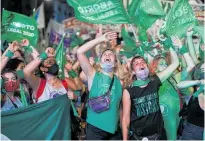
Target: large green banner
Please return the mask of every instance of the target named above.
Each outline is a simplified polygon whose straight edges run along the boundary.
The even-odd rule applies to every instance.
[[[145,30],[149,28],[156,20],[164,16],[165,16],[165,14],[158,0],[133,0],[131,4],[130,4],[128,8],[128,12],[131,17],[132,21],[138,26],[140,26],[144,28]]]
[[[176,0],[167,17],[165,31],[168,36],[175,35],[179,37],[183,37],[184,36],[186,32],[188,27],[192,26],[197,24],[197,19],[196,19],[192,9],[189,3],[188,4],[188,0]]]
[[[86,22],[96,24],[113,24],[130,23],[129,20],[128,16],[124,8],[123,4],[121,0],[67,0],[67,3],[74,8],[75,13],[75,17],[79,20],[83,22]]]
[[[70,118],[70,99],[69,101],[67,95],[62,95],[62,96],[36,104],[31,105],[27,107],[17,109],[1,113],[1,133],[7,137],[12,140],[69,140],[71,139]]]
[[[34,48],[35,47],[38,40],[38,31],[36,22],[33,18],[17,13],[5,10],[3,10],[2,19],[2,28],[1,35],[3,40],[13,41],[15,40],[19,41],[26,38],[27,39],[29,40],[30,46],[31,44]]]

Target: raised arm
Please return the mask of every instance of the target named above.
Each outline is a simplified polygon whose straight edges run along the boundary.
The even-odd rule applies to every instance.
[[[124,88],[122,100],[123,107],[122,122],[122,130],[123,140],[128,140],[129,131],[130,121],[130,117],[131,103],[130,96],[129,92],[125,89]]]
[[[180,89],[182,89],[194,86],[202,84],[204,84],[204,80],[184,80],[186,81],[182,81],[177,84],[177,87]]]
[[[27,81],[34,91],[36,91],[38,87],[40,82],[40,78],[36,77],[36,75],[34,73],[37,69],[39,65],[40,65],[42,61],[46,59],[47,57],[51,57],[54,56],[54,53],[51,53],[55,51],[54,50],[53,48],[47,48],[41,55],[32,61],[28,64],[26,66],[23,70],[24,72],[24,79]]]
[[[179,63],[178,57],[175,51],[171,48],[168,50],[170,50],[171,62],[171,64],[164,70],[158,73],[157,74],[157,75],[161,81],[162,82],[163,82],[170,77],[177,67],[178,67]]]
[[[19,49],[19,47],[17,43],[18,42],[11,42],[13,43],[9,43],[9,46],[2,56],[5,56],[1,58],[1,65],[0,74],[2,71],[5,67],[9,60],[13,57],[14,57],[14,53]]]
[[[187,34],[187,38],[189,51],[192,58],[195,64],[198,64],[199,63],[199,59],[198,61],[195,49],[193,42],[192,35],[193,35],[193,31],[190,27],[190,29],[188,29]]]
[[[69,76],[73,79],[74,83],[76,86],[77,87],[73,90],[81,90],[82,88],[82,82],[77,74],[72,68],[72,64],[68,62],[67,63],[65,66],[65,70],[66,69]]]
[[[185,45],[182,44],[181,40],[177,37],[173,37],[172,40],[173,40],[173,44],[174,46],[179,48],[179,52],[182,56],[183,54],[183,56],[185,60],[186,64],[187,68],[186,66],[186,71],[189,72],[195,67],[195,64],[189,53],[189,52]]]
[[[98,44],[105,41],[111,40],[116,38],[117,34],[114,32],[108,32],[103,35],[93,40],[86,43],[79,48],[78,47],[77,54],[78,60],[82,69],[86,75],[86,76],[91,77],[93,77],[95,72],[95,70],[91,65],[89,62],[89,61],[85,54],[87,51],[91,49]]]

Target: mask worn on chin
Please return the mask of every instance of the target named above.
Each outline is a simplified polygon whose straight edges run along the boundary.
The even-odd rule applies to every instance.
[[[145,68],[142,70],[135,71],[137,72],[135,73],[138,79],[139,78],[140,80],[144,80],[148,77],[149,73],[149,69],[147,68]]]
[[[101,67],[103,70],[104,71],[108,73],[112,72],[114,68],[114,63],[110,62],[103,62],[105,63],[101,63]]]
[[[59,74],[58,73],[59,69],[57,64],[56,63],[54,64],[50,67],[49,67],[47,72],[46,73],[50,74],[55,76]]]
[[[4,87],[7,93],[8,92],[12,92],[16,91],[19,87],[19,82],[18,81],[14,82],[12,81],[8,81],[4,83]]]

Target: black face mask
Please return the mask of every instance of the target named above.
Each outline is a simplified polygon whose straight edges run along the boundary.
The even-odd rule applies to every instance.
[[[48,69],[47,73],[55,76],[59,74],[58,73],[59,69],[57,64],[56,63],[54,64],[50,67]]]

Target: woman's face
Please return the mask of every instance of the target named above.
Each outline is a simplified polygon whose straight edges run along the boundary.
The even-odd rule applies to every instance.
[[[132,65],[132,68],[134,72],[141,70],[145,70],[143,69],[148,68],[147,64],[144,59],[140,58],[136,58],[138,59],[135,59],[131,65]]]
[[[18,71],[19,70],[23,70],[25,67],[25,63],[21,62],[17,68],[16,70]]]
[[[162,59],[159,59],[157,67],[157,71],[160,72],[167,68],[168,65],[167,64],[166,60],[161,58]]]
[[[8,72],[3,75],[4,83],[10,81],[17,82],[17,79],[14,73],[10,72]]]
[[[55,61],[56,62],[54,57],[51,57],[47,58],[45,61],[44,59],[43,66],[48,68],[52,66],[54,63],[55,65]]]
[[[110,62],[114,63],[116,58],[114,53],[110,50],[106,50],[102,55],[101,60],[102,63],[106,62]]]

